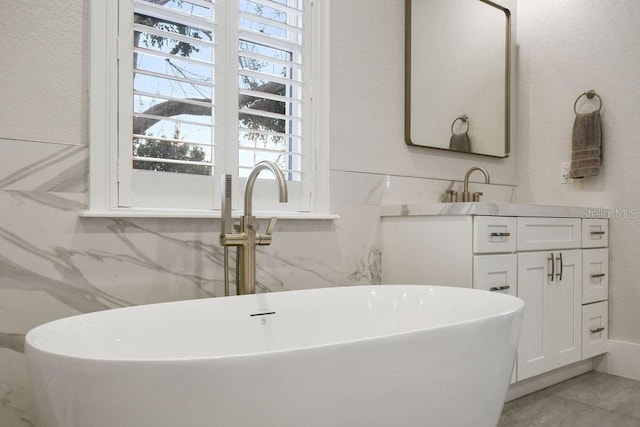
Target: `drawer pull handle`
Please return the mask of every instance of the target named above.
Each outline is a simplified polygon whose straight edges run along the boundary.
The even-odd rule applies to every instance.
[[[551,262],[551,271],[548,275],[550,282],[553,282],[555,274],[555,264],[553,251],[551,254],[550,252],[550,256],[547,260]]]
[[[489,234],[491,235],[489,236],[494,237],[509,237],[510,235],[510,233],[508,232],[493,232]]]
[[[598,274],[593,274],[589,277],[594,278],[598,278],[605,277],[605,273],[600,273]]]
[[[557,259],[559,262],[559,273],[556,274],[557,278],[558,276],[559,281],[562,281],[563,273],[563,262],[562,253],[559,253],[559,257],[557,257]]]
[[[592,236],[599,235],[604,235],[605,233],[605,231],[593,231],[590,233]]]
[[[600,327],[598,328],[592,329],[589,331],[593,334],[601,332],[605,330],[605,328],[604,327]]]
[[[492,287],[488,290],[493,291],[499,291],[511,289],[509,285],[504,285],[506,286],[498,286]]]

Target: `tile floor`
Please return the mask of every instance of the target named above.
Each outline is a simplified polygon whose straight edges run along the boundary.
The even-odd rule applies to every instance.
[[[633,426],[640,427],[640,382],[621,377],[595,372],[590,372],[505,404],[498,427],[568,426],[583,427],[612,427]]]

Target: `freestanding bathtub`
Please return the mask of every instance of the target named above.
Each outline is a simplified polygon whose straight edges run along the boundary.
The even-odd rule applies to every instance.
[[[111,310],[70,317],[36,327],[26,335],[26,350],[41,426],[106,427],[214,426],[229,427],[260,427],[459,426],[496,426],[510,380],[524,303],[515,297],[470,289],[407,285],[383,285],[331,288],[174,302]]]

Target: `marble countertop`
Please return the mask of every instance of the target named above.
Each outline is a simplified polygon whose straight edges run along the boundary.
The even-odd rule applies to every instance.
[[[610,218],[610,209],[543,205],[508,203],[467,202],[452,203],[409,204],[381,206],[381,217],[411,216],[433,216],[456,215],[503,216],[557,217],[576,218]]]

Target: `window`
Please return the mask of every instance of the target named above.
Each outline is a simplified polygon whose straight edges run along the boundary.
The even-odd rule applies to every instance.
[[[92,4],[91,101],[91,192],[90,210],[191,209],[219,209],[222,175],[234,175],[235,208],[240,208],[245,179],[257,161],[272,160],[281,167],[288,182],[290,203],[278,205],[272,175],[262,173],[254,193],[256,209],[327,213],[328,209],[328,117],[327,2],[323,0],[121,0],[115,3],[95,0]]]

